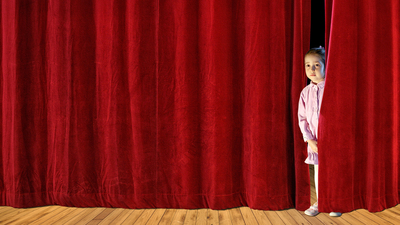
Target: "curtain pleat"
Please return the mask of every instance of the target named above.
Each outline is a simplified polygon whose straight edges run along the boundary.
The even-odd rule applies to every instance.
[[[327,1],[327,10],[331,9],[329,45],[329,52],[327,66],[326,88],[322,105],[320,121],[320,191],[319,204],[320,210],[326,212],[335,211],[346,212],[360,208],[364,208],[374,212],[391,207],[399,203],[399,126],[400,113],[399,108],[399,68],[400,64],[399,51],[399,1],[376,2],[372,1]]]
[[[28,207],[52,204],[83,207],[164,208],[206,208],[221,209],[247,205],[253,208],[277,210],[294,207],[303,210],[308,207],[310,198],[308,166],[302,162],[306,157],[306,148],[297,125],[297,106],[299,94],[306,82],[303,70],[303,56],[309,47],[310,17],[310,0],[261,1],[169,0],[134,1],[104,0],[28,1],[5,1],[1,3],[2,60],[1,99],[1,153],[0,204],[18,207]]]

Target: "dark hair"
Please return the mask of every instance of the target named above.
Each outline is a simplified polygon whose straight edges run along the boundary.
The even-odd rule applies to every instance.
[[[311,54],[316,55],[319,57],[324,65],[325,66],[326,66],[325,59],[325,50],[324,48],[320,46],[321,47],[316,48],[312,48],[304,55],[306,56]]]

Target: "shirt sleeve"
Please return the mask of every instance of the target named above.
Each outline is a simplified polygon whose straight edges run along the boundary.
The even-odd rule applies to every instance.
[[[314,140],[315,140],[314,135],[313,137],[308,121],[307,123],[306,108],[306,103],[304,97],[304,93],[302,92],[300,96],[298,110],[298,114],[299,126],[301,131],[303,135],[303,138],[305,142],[311,139]]]

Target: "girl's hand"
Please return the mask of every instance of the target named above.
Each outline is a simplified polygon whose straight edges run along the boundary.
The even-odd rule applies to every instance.
[[[311,139],[307,141],[313,152],[314,151],[316,153],[318,153],[317,141],[313,140],[311,140]]]

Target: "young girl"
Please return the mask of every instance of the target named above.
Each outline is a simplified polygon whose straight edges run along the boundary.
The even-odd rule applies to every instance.
[[[304,58],[306,75],[311,80],[310,84],[303,89],[300,96],[298,112],[300,130],[302,132],[304,141],[308,143],[308,149],[307,147],[308,156],[305,163],[314,165],[315,186],[318,199],[318,148],[317,144],[318,138],[318,123],[319,115],[325,82],[325,50],[321,47],[319,48],[311,48],[306,54]],[[319,214],[318,207],[318,201],[305,211],[305,214],[311,216],[315,216]],[[340,216],[341,213],[331,211],[330,216]]]

